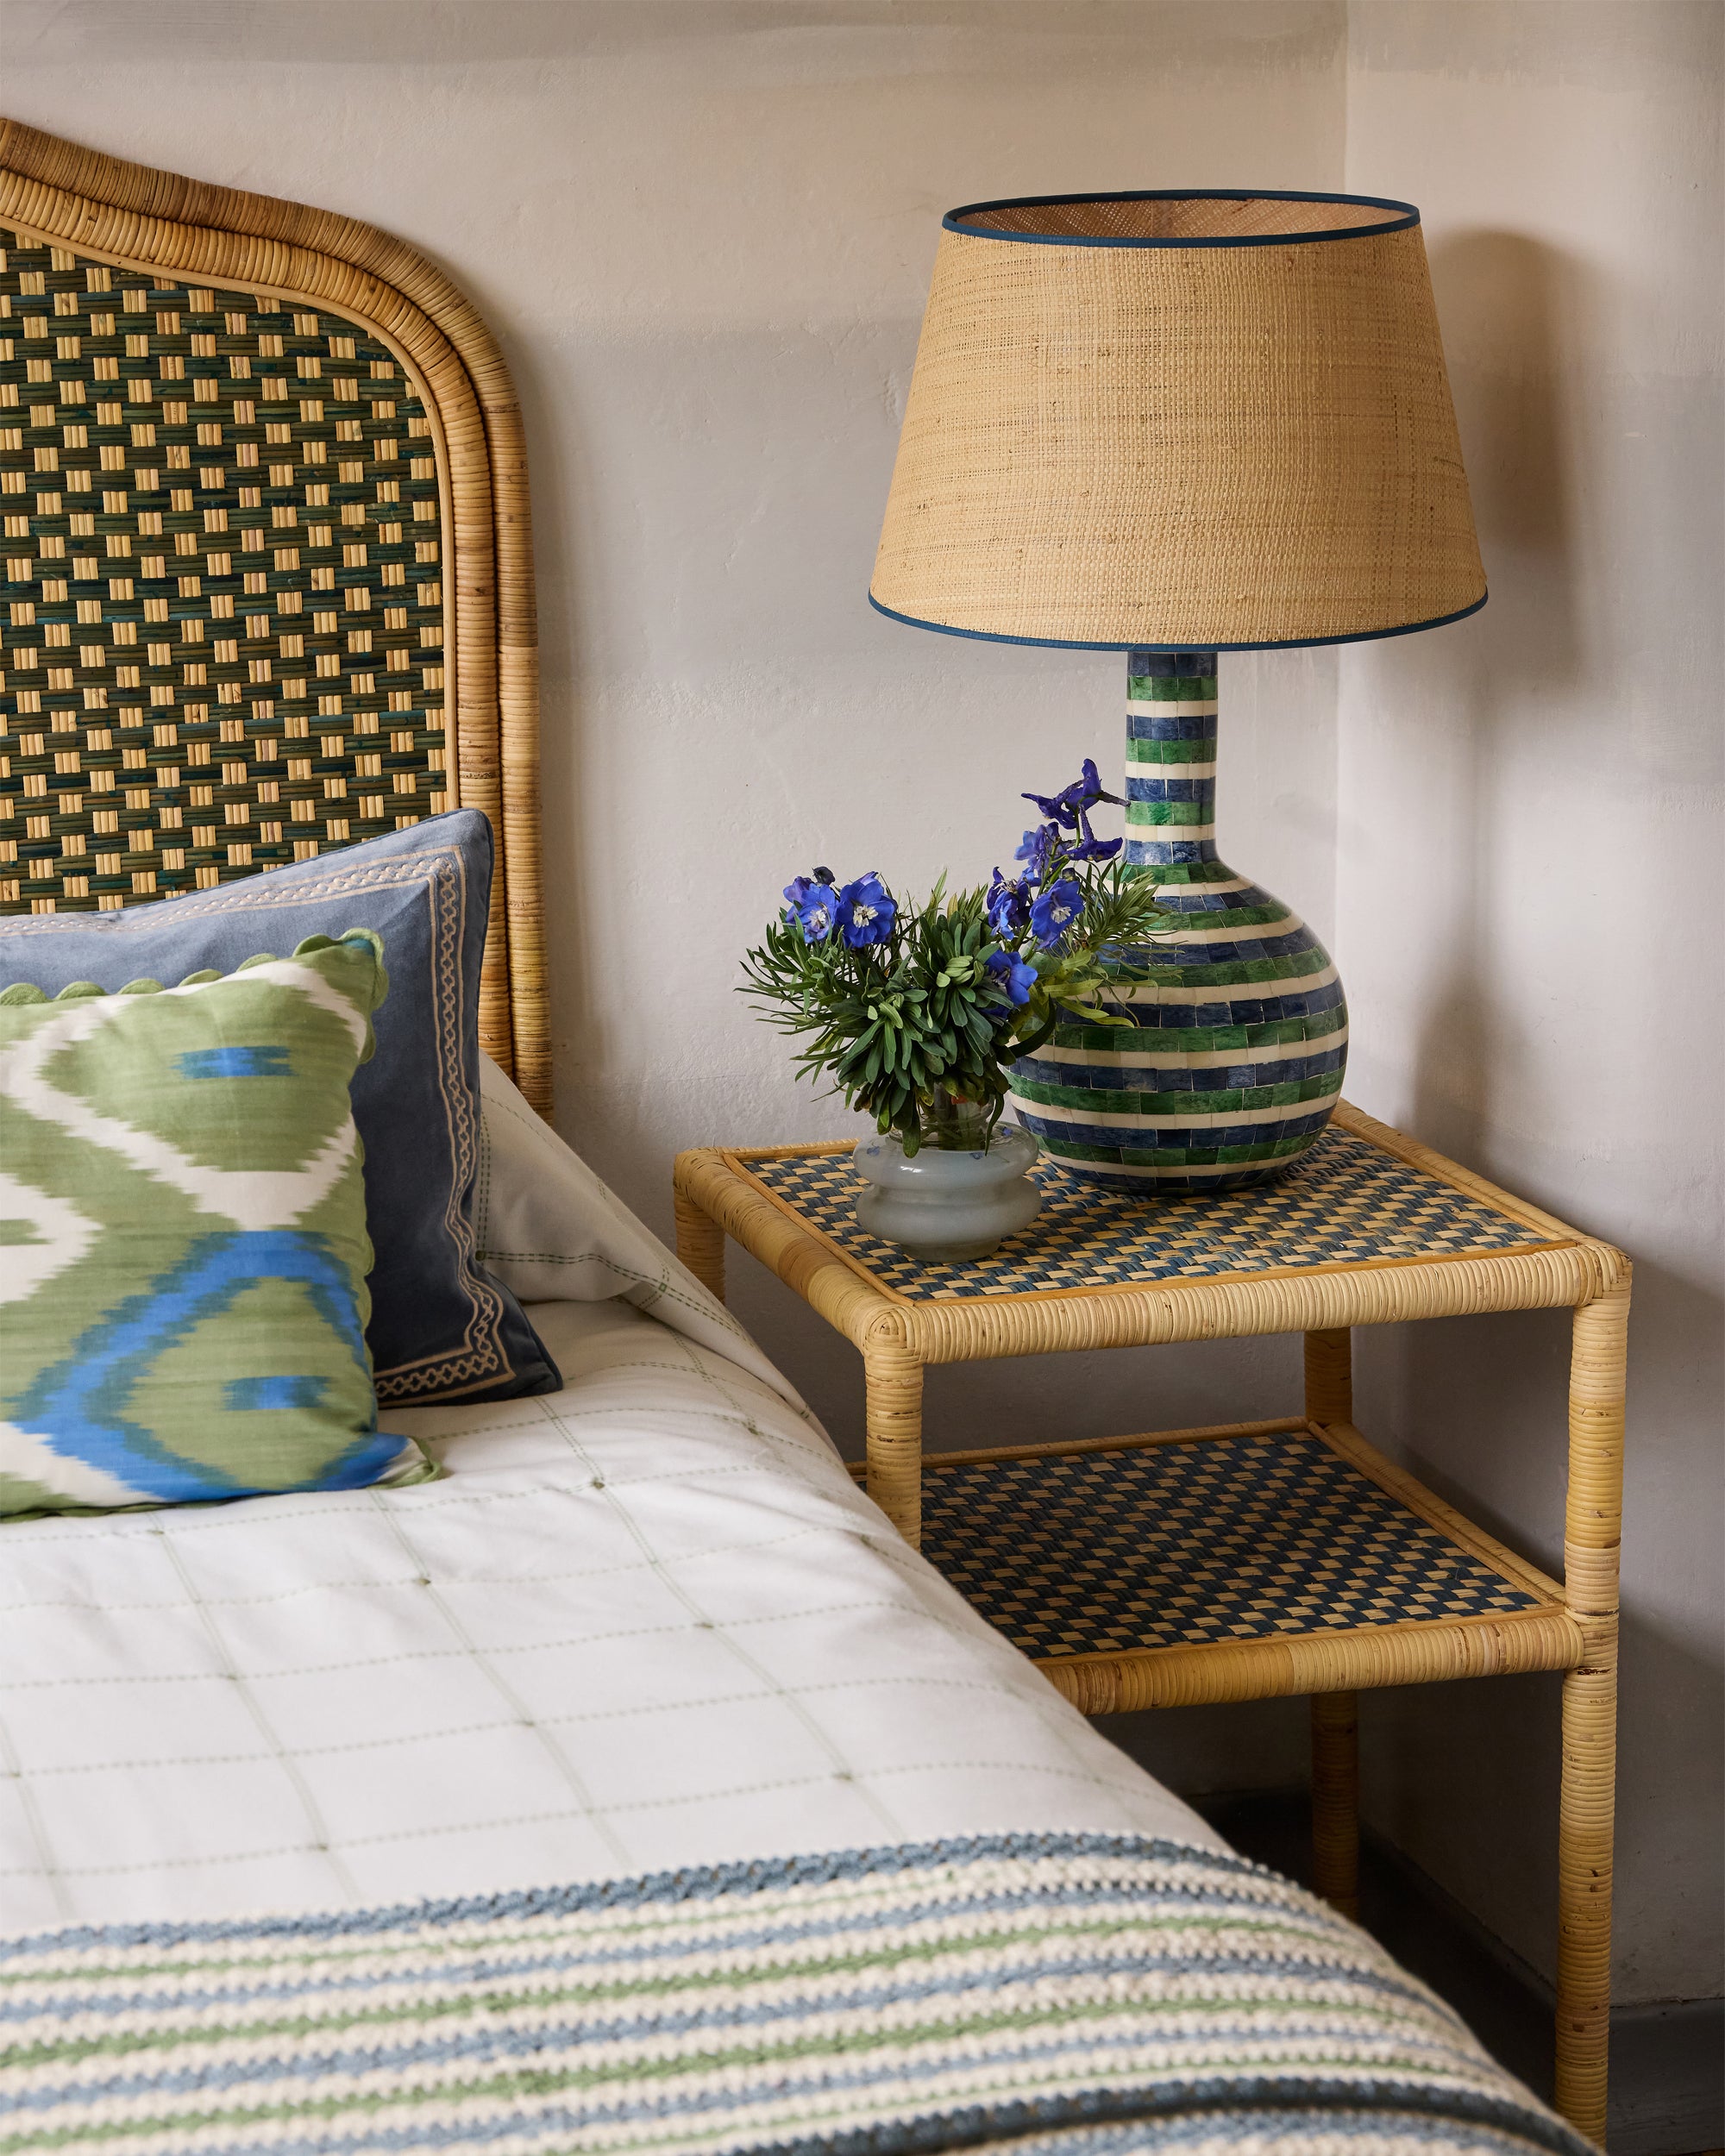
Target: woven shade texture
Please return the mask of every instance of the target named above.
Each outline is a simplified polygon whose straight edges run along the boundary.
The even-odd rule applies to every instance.
[[[0,626],[0,912],[100,910],[213,885],[403,826],[450,805],[446,766],[442,517],[431,418],[404,365],[375,335],[329,309],[109,266],[30,235],[0,231],[0,443],[8,602]]]
[[[1083,199],[951,213],[941,236],[870,593],[877,605],[918,624],[982,636],[1109,647],[1245,647],[1364,637],[1441,621],[1475,608],[1486,594],[1421,235],[1413,213],[1346,200],[1212,197]]]

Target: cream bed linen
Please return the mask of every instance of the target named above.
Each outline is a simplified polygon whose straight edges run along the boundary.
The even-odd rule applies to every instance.
[[[756,1376],[620,1300],[536,1306],[531,1313],[568,1380],[555,1396],[392,1416],[442,1457],[448,1477],[417,1488],[273,1497],[121,1515],[16,1522],[0,1535],[0,1919],[11,1932],[66,1921],[317,1908],[601,1877],[735,1858],[1013,1830],[1135,1831],[1219,1846],[1198,1818],[1103,1739],[892,1532],[806,1415]]]

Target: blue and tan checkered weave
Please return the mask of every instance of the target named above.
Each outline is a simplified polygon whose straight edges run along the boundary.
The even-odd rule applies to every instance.
[[[749,2152],[909,2156],[1034,2134],[1045,2151],[1095,2151],[1098,2128],[1130,2126],[1120,2148],[1360,2156],[1585,2156],[1586,2145],[1494,2065],[1461,2024],[1369,1939],[1295,1887],[1233,1856],[1135,1837],[1019,1837],[782,1859],[480,1899],[271,1921],[124,1925],[0,1944],[8,2014],[0,2108],[11,2115],[9,2147],[131,2156],[323,2151],[744,2156]]]
[[[1541,1240],[1529,1226],[1348,1131],[1333,1126],[1279,1182],[1248,1191],[1148,1200],[1109,1193],[1045,1160],[1033,1171],[1044,1195],[1037,1219],[985,1259],[941,1263],[926,1262],[863,1231],[855,1219],[854,1198],[866,1186],[845,1154],[808,1154],[743,1162],[747,1171],[866,1269],[877,1284],[907,1298],[975,1297],[1163,1282],[1381,1259],[1433,1259],[1527,1248]]]
[[[0,615],[0,912],[107,909],[215,884],[398,828],[447,807],[442,516],[432,422],[403,361],[364,327],[326,309],[109,265],[0,230],[0,487],[8,594]]]
[[[1139,1651],[1512,1613],[1542,1607],[1539,1598],[1420,1520],[1318,1438],[1305,1431],[1004,1461],[924,1463],[921,1550],[975,1607],[1022,1650],[1036,1658]]]

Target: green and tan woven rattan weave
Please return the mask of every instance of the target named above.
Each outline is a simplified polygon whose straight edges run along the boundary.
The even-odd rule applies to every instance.
[[[542,1108],[549,1106],[536,768],[536,661],[524,448],[517,400],[493,339],[463,298],[414,249],[351,219],[109,159],[16,123],[0,122],[0,497],[7,594],[0,612],[0,911],[104,910],[227,882],[465,804],[489,816],[499,848],[480,1017],[483,1043]]]
[[[1358,1865],[1357,1689],[1543,1669],[1564,1673],[1557,2081],[1559,2106],[1584,2131],[1603,2135],[1609,1979],[1619,1532],[1628,1265],[1621,1255],[1344,1105],[1312,1151],[1279,1184],[1227,1195],[1143,1200],[1098,1193],[1044,1165],[1043,1213],[989,1259],[928,1264],[859,1229],[847,1145],[696,1150],[679,1156],[674,1185],[681,1256],[718,1294],[727,1234],[765,1263],[861,1351],[867,1388],[867,1487],[888,1516],[1068,1697],[1088,1713],[1306,1693],[1313,1695],[1314,1848],[1320,1887],[1352,1914]],[[1573,1309],[1565,1578],[1547,1578],[1383,1457],[1352,1424],[1350,1330],[1357,1325],[1541,1307]],[[1285,1332],[1306,1335],[1306,1394],[1302,1411],[1270,1422],[923,1457],[921,1376],[927,1363]]]

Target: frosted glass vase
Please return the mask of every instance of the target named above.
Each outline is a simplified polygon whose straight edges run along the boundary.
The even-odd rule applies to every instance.
[[[1042,1205],[1041,1193],[1027,1174],[1039,1153],[1036,1139],[1028,1131],[1002,1121],[986,1144],[962,1150],[925,1142],[913,1156],[906,1156],[898,1132],[865,1138],[854,1150],[853,1163],[869,1184],[855,1200],[856,1218],[865,1230],[931,1261],[951,1261],[982,1257],[1033,1219]]]

